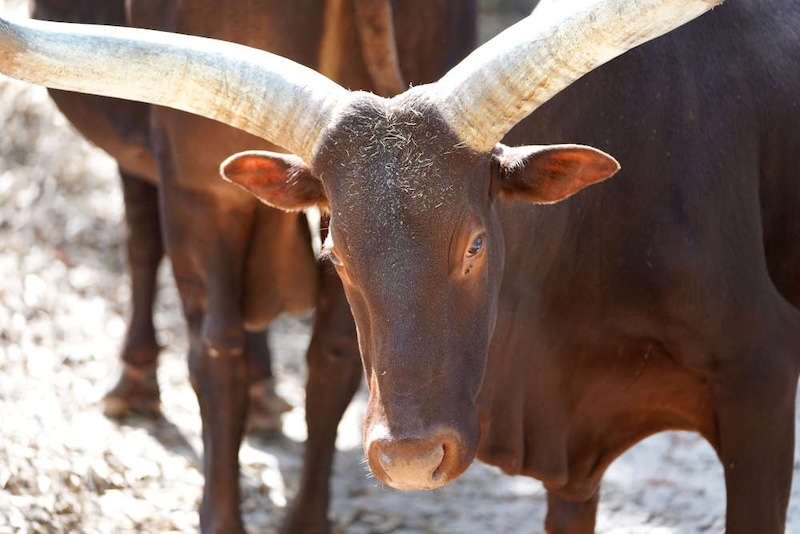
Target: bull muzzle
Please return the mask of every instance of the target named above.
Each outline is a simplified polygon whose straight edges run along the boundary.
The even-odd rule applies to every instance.
[[[474,448],[467,445],[468,441],[456,430],[442,427],[423,437],[395,437],[386,432],[381,432],[382,436],[367,440],[365,447],[370,468],[379,480],[394,488],[402,490],[426,490],[438,488],[457,478],[470,464],[474,456]]]

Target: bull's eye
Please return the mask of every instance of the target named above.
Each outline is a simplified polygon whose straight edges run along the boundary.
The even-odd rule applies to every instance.
[[[467,258],[471,258],[475,257],[480,254],[483,250],[485,246],[485,241],[486,239],[484,234],[481,234],[473,239],[465,254]]]

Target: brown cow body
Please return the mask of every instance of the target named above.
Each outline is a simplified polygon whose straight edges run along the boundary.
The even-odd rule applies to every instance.
[[[104,398],[105,410],[108,415],[117,417],[133,413],[154,416],[160,415],[160,397],[156,374],[157,361],[160,348],[156,338],[152,313],[157,284],[157,273],[164,251],[157,192],[159,177],[151,134],[151,106],[142,103],[50,89],[50,95],[61,111],[84,136],[117,160],[122,183],[127,225],[127,247],[131,284],[132,314],[121,354],[124,367],[119,382]],[[124,1],[104,2],[85,0],[67,5],[54,0],[32,0],[32,16],[37,19],[123,26],[129,23]],[[252,428],[275,428],[280,422],[278,414],[264,412],[265,405],[253,401],[264,401],[263,392],[271,374],[269,350],[264,333],[247,333],[250,389],[251,394],[248,418]],[[315,283],[303,283],[301,287],[312,289]],[[267,301],[280,307],[281,302],[273,299]],[[307,303],[309,299],[307,291],[301,293]]]
[[[238,454],[247,402],[245,382],[257,383],[269,374],[269,353],[261,330],[282,311],[297,312],[316,305],[317,315],[308,358],[307,414],[309,434],[301,489],[284,528],[291,532],[315,532],[325,529],[331,459],[339,419],[361,380],[352,321],[339,281],[330,269],[316,265],[304,216],[272,209],[218,179],[219,162],[229,155],[247,148],[279,149],[276,145],[208,119],[164,108],[156,108],[149,105],[60,91],[51,91],[58,105],[83,134],[118,160],[123,181],[128,227],[134,311],[122,355],[128,369],[146,369],[145,385],[133,386],[125,374],[115,393],[128,394],[129,400],[146,408],[152,401],[158,348],[151,317],[158,264],[166,248],[173,267],[189,328],[191,376],[200,404],[203,421],[205,482],[200,524],[204,532],[232,532],[242,530],[239,514]],[[346,86],[381,92],[399,86],[396,79],[373,80],[372,64],[359,59],[381,59],[380,26],[367,34],[356,33],[356,7],[363,18],[382,15],[380,2],[319,1],[194,3],[134,0],[127,3],[86,0],[68,5],[54,0],[36,0],[34,16],[42,19],[135,26],[214,37],[272,51],[309,66],[320,68]],[[397,56],[403,77],[415,83],[429,82],[463,56],[474,44],[474,2],[405,1],[392,4]],[[392,62],[385,59],[376,72],[387,71]]]
[[[800,6],[794,1],[771,0],[757,3],[733,1],[681,29],[633,51],[577,81],[512,130],[505,142],[584,142],[613,154],[623,167],[614,179],[560,204],[532,209],[523,205],[508,206],[502,214],[506,246],[506,268],[495,330],[479,404],[483,426],[478,457],[511,472],[542,479],[550,492],[548,526],[554,532],[590,531],[604,469],[624,450],[650,434],[671,428],[698,431],[716,450],[724,467],[728,491],[727,532],[782,532],[792,477],[795,397],[800,351],[800,250],[800,207],[795,160],[800,144],[800,33]]]
[[[477,456],[510,472],[542,478],[548,490],[548,532],[593,532],[602,472],[617,455],[648,434],[671,428],[697,430],[716,448],[726,473],[728,533],[782,533],[791,482],[800,325],[798,286],[796,159],[800,77],[800,10],[794,0],[768,0],[755,4],[734,0],[672,35],[642,47],[578,81],[586,72],[720,4],[718,0],[600,0],[578,3],[543,2],[531,16],[482,47],[432,85],[419,86],[390,99],[345,90],[314,74],[275,58],[258,56],[258,68],[236,62],[232,47],[209,77],[207,43],[186,40],[157,65],[144,65],[138,51],[142,42],[167,51],[170,43],[142,33],[120,39],[59,26],[7,25],[3,66],[23,79],[106,94],[126,94],[179,107],[199,106],[205,114],[287,144],[299,157],[256,151],[234,154],[222,164],[222,175],[272,205],[289,210],[316,204],[331,210],[330,232],[323,249],[338,271],[354,317],[370,394],[363,443],[370,467],[381,481],[401,489],[433,489],[458,477]],[[156,97],[143,94],[144,83],[121,87],[123,61],[116,61],[113,84],[84,74],[99,44],[120,51],[152,80],[188,57],[193,80],[212,79],[222,91],[173,96],[169,79]],[[281,118],[298,102],[308,103],[309,120],[286,131],[268,115],[256,123],[231,111],[227,90],[230,72],[240,74],[237,96],[264,103]],[[549,206],[615,174],[620,165],[609,155],[585,145],[508,146],[499,142],[516,126],[508,142],[589,141],[614,151],[626,169],[619,178],[556,206]],[[76,55],[59,55],[65,45]]]
[[[560,190],[561,173],[588,173],[576,159],[552,160],[539,167],[534,150],[497,145],[491,156],[466,149],[426,100],[412,90],[386,103],[358,95],[325,134],[306,178],[321,178],[317,201],[331,206],[331,239],[326,246],[341,276],[356,322],[370,393],[364,444],[371,468],[382,481],[405,490],[440,486],[459,475],[475,456],[506,471],[541,478],[548,490],[547,532],[593,532],[602,473],[619,454],[648,435],[668,429],[696,430],[712,444],[724,465],[727,489],[727,533],[782,533],[792,477],[795,397],[800,349],[800,255],[794,250],[799,229],[796,156],[800,143],[800,69],[800,9],[791,1],[772,0],[755,5],[733,1],[683,29],[635,50],[579,80],[519,124],[504,140],[511,143],[586,142],[615,154],[624,168],[617,178],[562,203],[532,207],[528,201],[547,203],[558,201],[596,178]],[[316,197],[283,199],[263,194],[243,179],[242,163],[275,156],[239,155],[226,162],[225,176],[284,208]],[[389,136],[401,140],[387,147],[375,141]],[[264,171],[265,183],[281,179]]]

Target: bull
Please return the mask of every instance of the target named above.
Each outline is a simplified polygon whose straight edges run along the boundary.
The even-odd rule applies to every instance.
[[[157,359],[161,348],[156,339],[152,315],[157,283],[157,271],[164,254],[157,190],[159,173],[150,126],[150,106],[146,104],[51,89],[50,95],[60,110],[80,133],[117,160],[122,186],[127,228],[127,256],[130,270],[132,312],[120,355],[124,368],[116,385],[103,398],[104,410],[109,416],[118,417],[133,413],[156,417],[160,415],[160,393],[156,376]],[[280,426],[279,413],[289,407],[274,392],[271,374],[270,355],[265,332],[247,332],[249,396],[247,426],[250,431],[269,431]],[[66,3],[56,0],[32,0],[31,5],[32,17],[43,20],[124,26],[128,23],[124,0],[108,1],[87,0]],[[300,294],[299,303],[309,302],[311,296]],[[291,243],[279,242],[277,248],[289,249]],[[305,283],[301,288],[315,288],[315,283]],[[286,235],[290,241],[294,236]]]
[[[38,31],[14,28],[3,70],[37,83],[68,85],[194,109],[275,140],[297,156],[254,151],[234,155],[222,164],[222,174],[268,203],[288,210],[318,204],[331,210],[331,228],[325,248],[343,283],[355,320],[370,393],[363,446],[372,471],[385,483],[403,489],[435,488],[455,479],[475,458],[543,480],[548,491],[548,532],[592,532],[603,472],[615,457],[645,436],[667,429],[697,430],[716,449],[724,468],[727,492],[727,533],[782,532],[791,481],[800,322],[797,282],[795,165],[798,113],[800,11],[790,0],[770,0],[756,4],[734,1],[669,36],[646,45],[578,81],[587,72],[631,48],[697,16],[719,1],[577,1],[567,7],[544,1],[530,17],[475,52],[438,81],[387,100],[352,92],[275,57],[245,58],[234,50],[137,34],[133,40],[164,51],[164,65],[146,69],[161,78],[173,61],[192,63],[198,84],[179,97],[106,80],[87,80],[80,66],[92,56],[80,49],[112,38],[97,32],[47,31],[48,40],[70,35],[77,57],[59,58],[55,46],[43,53]],[[510,143],[587,140],[613,151],[627,167],[618,178],[556,205],[587,186],[603,181],[618,171],[618,162],[606,153],[584,145],[506,145]],[[233,108],[217,100],[221,79],[240,84],[249,104]],[[301,105],[314,111],[288,132],[278,117]]]
[[[281,311],[302,311],[316,304],[315,327],[307,357],[309,365],[307,404],[308,439],[299,493],[284,525],[287,532],[321,531],[325,528],[329,480],[337,423],[362,378],[352,321],[339,280],[329,267],[319,267],[313,255],[304,215],[272,209],[218,179],[218,163],[232,152],[254,147],[279,150],[277,146],[211,120],[145,104],[51,89],[51,95],[63,112],[85,136],[116,158],[121,172],[126,210],[133,310],[122,352],[124,368],[120,381],[104,399],[106,411],[115,416],[131,410],[156,414],[160,402],[155,367],[159,350],[152,321],[157,269],[165,250],[171,260],[189,328],[191,381],[198,395],[203,423],[205,485],[201,507],[201,528],[205,531],[235,532],[241,530],[239,511],[238,451],[247,412],[246,425],[271,428],[278,423],[271,390],[268,347],[262,329]],[[305,0],[298,2],[190,2],[36,0],[32,5],[35,19],[139,26],[210,36],[271,50],[319,70],[344,85],[387,95],[403,91],[409,82],[432,81],[472,48],[475,30],[475,1]]]

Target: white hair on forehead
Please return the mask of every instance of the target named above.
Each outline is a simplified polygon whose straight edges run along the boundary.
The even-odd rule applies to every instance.
[[[339,125],[336,136],[338,157],[336,181],[340,189],[339,200],[334,216],[339,223],[358,228],[365,239],[386,239],[389,234],[396,238],[413,236],[415,227],[429,226],[430,214],[455,201],[457,197],[455,182],[461,177],[448,177],[442,162],[442,141],[452,144],[455,138],[447,139],[441,137],[443,124],[438,128],[432,126],[429,115],[422,109],[426,105],[412,100],[401,105],[384,100],[376,99],[347,112],[347,124]]]

